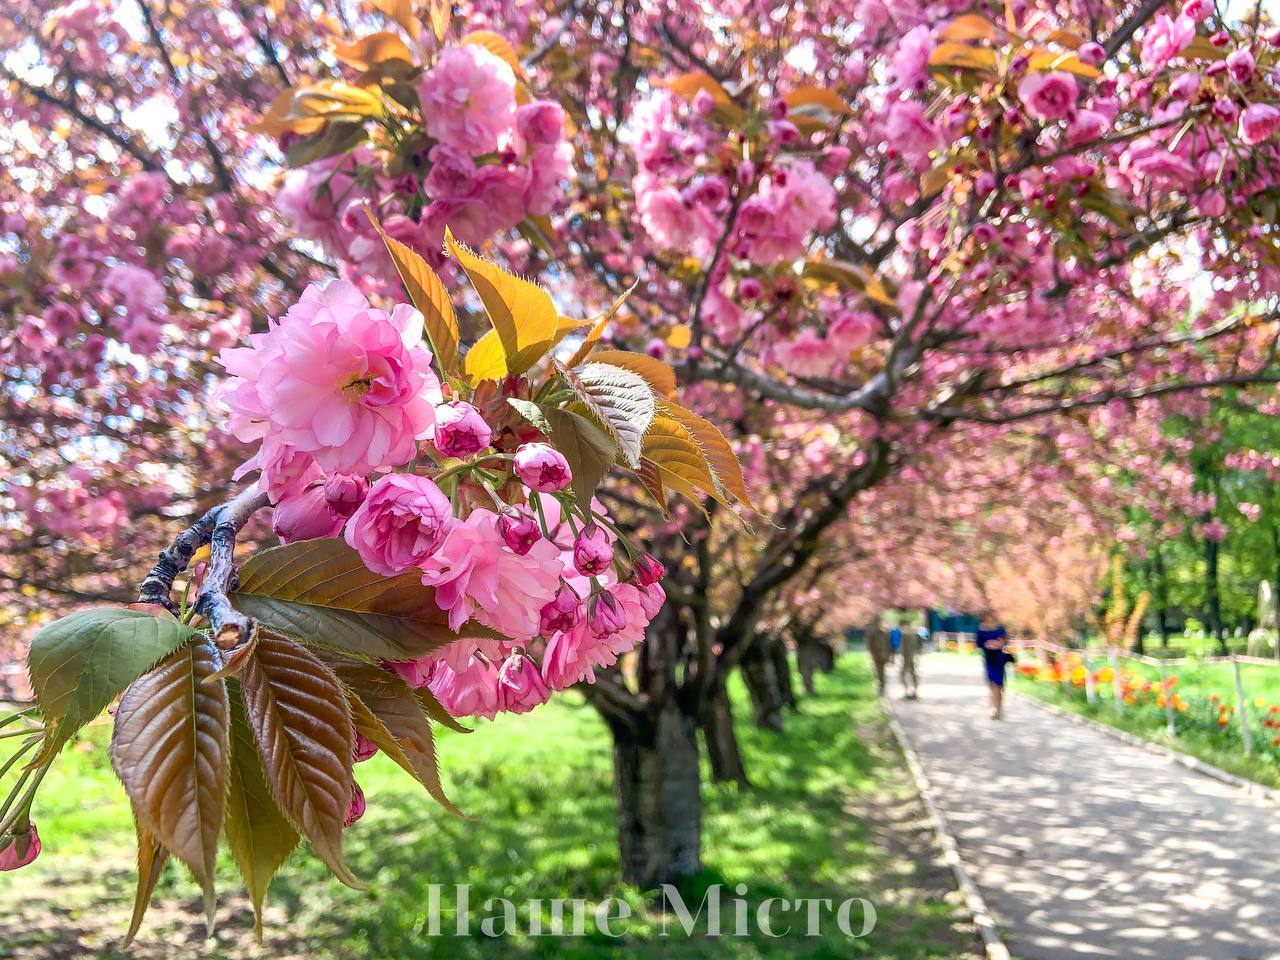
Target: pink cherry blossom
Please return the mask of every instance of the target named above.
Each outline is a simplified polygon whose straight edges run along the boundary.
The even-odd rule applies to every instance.
[[[418,87],[425,127],[430,137],[474,155],[496,151],[502,137],[511,131],[515,117],[515,76],[507,63],[477,43],[444,49],[436,62],[419,80]]]
[[[1187,46],[1195,36],[1195,21],[1183,14],[1172,20],[1167,14],[1161,13],[1152,20],[1147,27],[1141,51],[1141,61],[1143,66],[1149,69],[1158,69],[1164,66]]]
[[[431,692],[446,710],[455,717],[474,716],[493,718],[499,709],[498,673],[488,661],[473,655],[462,670],[456,670],[441,664],[428,685]]]
[[[1065,71],[1055,71],[1047,73],[1028,73],[1018,85],[1018,96],[1030,115],[1041,120],[1051,121],[1066,117],[1074,107],[1079,90],[1073,76]]]
[[[609,538],[601,527],[593,523],[584,527],[575,540],[573,551],[573,560],[575,568],[585,576],[599,576],[611,568],[613,556],[613,549]]]
[[[436,603],[449,614],[449,626],[455,631],[473,617],[512,639],[534,637],[539,631],[539,614],[543,605],[555,596],[563,566],[558,548],[546,539],[533,544],[525,556],[518,555],[507,546],[497,527],[497,515],[488,510],[479,509],[452,527],[437,551],[422,563],[424,584],[434,587]]]
[[[30,864],[39,856],[42,846],[35,824],[31,822],[25,832],[17,833],[8,833],[0,837],[0,871],[8,871],[15,870]]]
[[[934,151],[941,150],[944,143],[942,135],[935,125],[925,117],[923,105],[914,100],[895,102],[890,108],[885,125],[885,136],[900,152],[909,157],[923,157]]]
[[[1239,135],[1244,142],[1251,146],[1261,144],[1270,138],[1280,126],[1280,108],[1268,103],[1256,103],[1248,106],[1240,115],[1239,128]]]
[[[317,481],[300,493],[281,498],[276,505],[272,518],[272,529],[283,543],[334,536],[341,531],[345,518],[334,512],[326,496],[324,484]]]
[[[537,522],[527,509],[516,507],[508,507],[499,514],[498,528],[508,548],[520,556],[527,555],[532,546],[543,538]]]
[[[439,382],[431,369],[431,354],[422,344],[423,316],[407,305],[397,305],[390,314],[373,307],[351,284],[339,280],[324,287],[314,284],[266,333],[251,335],[249,347],[224,349],[218,358],[232,378],[223,396],[232,411],[229,428],[243,442],[259,440],[276,451],[309,456],[325,471],[344,474],[365,474],[402,465],[415,456],[418,439],[428,435],[433,424],[432,404],[439,400]]]
[[[541,608],[540,615],[540,632],[546,635],[571,629],[581,618],[581,599],[567,584],[562,584],[552,599]]]
[[[364,794],[358,783],[353,783],[353,793],[347,814],[344,823],[344,827],[351,827],[362,818],[366,811],[366,802]]]
[[[345,534],[346,542],[360,554],[361,559],[370,570],[385,576],[395,576],[420,564],[436,551],[456,523],[449,500],[431,479],[411,474],[387,474],[374,483],[367,497],[348,522]]]

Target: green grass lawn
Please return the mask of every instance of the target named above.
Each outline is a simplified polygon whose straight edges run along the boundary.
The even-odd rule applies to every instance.
[[[847,657],[802,706],[782,737],[739,725],[754,789],[705,786],[704,872],[685,886],[693,905],[709,883],[747,884],[749,902],[769,897],[865,897],[877,906],[878,925],[869,938],[849,940],[829,922],[820,937],[706,937],[658,936],[662,919],[648,909],[644,895],[617,882],[609,737],[596,713],[573,693],[526,716],[481,723],[471,735],[443,735],[439,749],[446,786],[471,819],[459,820],[440,811],[400,770],[380,756],[356,768],[369,804],[365,818],[347,833],[348,861],[371,890],[359,894],[332,880],[309,850],[294,855],[271,886],[266,947],[252,945],[247,900],[224,896],[215,941],[203,942],[195,885],[171,861],[133,956],[378,958],[621,957],[955,958],[972,953],[974,941],[945,872],[920,845],[925,828],[916,824],[913,844],[904,844],[902,826],[916,802],[882,718],[863,658]],[[132,897],[132,828],[127,804],[105,758],[105,724],[71,747],[46,782],[35,811],[46,851],[29,869],[0,876],[0,958],[114,957]],[[535,897],[625,898],[635,911],[623,939],[512,936],[430,937],[423,927],[430,883],[444,884],[449,903],[453,884],[470,883],[474,917],[489,896],[523,902]],[[219,873],[224,892],[237,888],[229,858]],[[740,716],[747,716],[741,689],[734,688]]]
[[[1198,757],[1204,761],[1267,786],[1280,788],[1280,712],[1271,714],[1271,706],[1280,704],[1280,668],[1241,664],[1241,672],[1254,748],[1253,756],[1245,756],[1236,708],[1237,698],[1230,664],[1191,663],[1168,666],[1166,676],[1177,679],[1171,688],[1185,703],[1185,710],[1174,710],[1176,735],[1169,734],[1165,709],[1148,696],[1118,711],[1109,681],[1097,684],[1096,701],[1090,705],[1083,687],[1017,676],[1015,689],[1162,745]],[[1122,669],[1145,679],[1158,689],[1161,676],[1159,667],[1126,660]],[[1090,657],[1090,667],[1096,671],[1108,662],[1104,657]],[[1231,707],[1225,727],[1219,723],[1223,703]]]

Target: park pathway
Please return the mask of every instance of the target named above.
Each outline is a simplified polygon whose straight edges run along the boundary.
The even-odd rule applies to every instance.
[[[1020,698],[1009,698],[1003,723],[989,720],[980,658],[936,653],[922,658],[920,701],[903,701],[895,676],[889,687],[894,709],[920,759],[969,869],[1017,960],[1113,958],[1120,960],[1280,960],[1280,808],[1145,751],[1054,715]]]

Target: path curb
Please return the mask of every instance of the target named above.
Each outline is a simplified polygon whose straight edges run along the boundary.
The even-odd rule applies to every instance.
[[[1012,956],[1002,938],[986,903],[971,876],[961,856],[958,845],[934,798],[935,794],[926,774],[899,721],[888,698],[881,700],[891,729],[907,761],[907,765],[931,820],[946,862],[951,868],[968,910],[984,942],[988,960],[1012,960]]]
[[[1046,711],[1130,745],[1137,746],[1200,774],[1235,787],[1250,795],[1280,806],[1280,790],[1272,789],[1211,765],[1195,757],[1178,751],[1065,709],[1020,691],[1013,691],[1018,698]]]

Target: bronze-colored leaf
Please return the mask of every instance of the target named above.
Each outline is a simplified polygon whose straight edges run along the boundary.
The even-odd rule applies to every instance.
[[[357,889],[363,888],[347,867],[342,851],[342,835],[353,792],[354,731],[345,693],[331,670],[301,646],[276,634],[264,631],[253,655],[241,671],[240,682],[245,707],[271,791],[280,808],[340,880]]]
[[[122,945],[127,948],[134,940],[143,920],[164,866],[168,859],[169,853],[154,836],[149,833],[135,817],[135,824],[138,846],[138,881],[131,921]]]
[[[233,680],[227,684],[230,712],[230,766],[227,811],[225,830],[229,846],[251,899],[255,914],[255,934],[260,944],[262,940],[262,905],[271,879],[299,842],[299,833],[280,809],[272,793],[245,709],[242,690],[238,681]]]
[[[674,402],[663,402],[661,411],[676,420],[687,429],[701,450],[714,478],[722,489],[750,508],[755,509],[750,499],[741,467],[728,441],[716,426],[709,421]]]
[[[202,636],[171,655],[128,687],[120,702],[110,747],[112,765],[125,787],[141,826],[190,868],[203,890],[207,916],[212,924],[217,843],[225,810],[228,751],[228,722],[225,684],[201,682],[219,668],[216,648]]]
[[[452,813],[461,816],[461,811],[447,798],[440,781],[434,739],[429,719],[413,689],[398,676],[377,665],[360,662],[336,655],[324,655],[325,662],[331,667],[350,695],[355,728],[422,784],[433,798]]]
[[[357,553],[339,538],[325,538],[270,548],[250,556],[239,568],[239,588],[229,596],[235,608],[271,628],[314,644],[321,644],[364,657],[397,660],[415,659],[462,636],[494,638],[499,635],[474,622],[467,623],[459,634],[448,628],[447,615],[436,606],[434,590],[421,584],[421,574],[412,571],[395,577],[385,577],[367,570]]]

